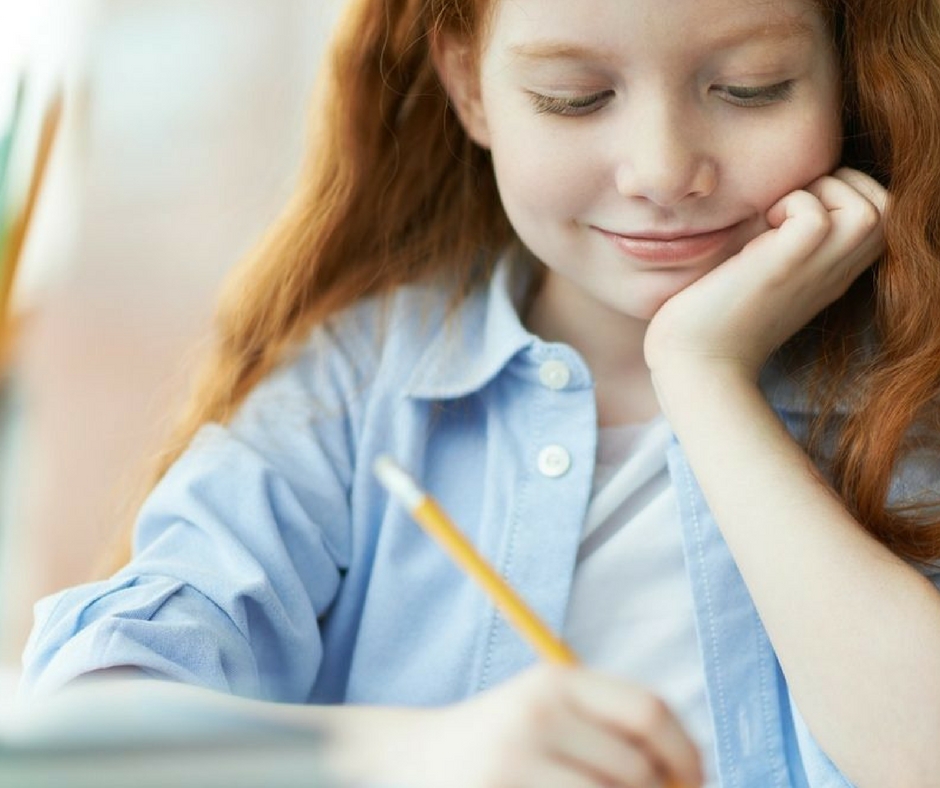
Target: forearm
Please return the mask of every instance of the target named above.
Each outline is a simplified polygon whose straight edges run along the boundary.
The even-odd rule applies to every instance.
[[[846,774],[860,786],[940,785],[940,758],[935,746],[940,724],[940,595],[926,579],[874,540],[853,519],[764,400],[756,386],[731,372],[726,376],[709,369],[656,376],[658,394],[759,611],[798,704],[817,740]]]

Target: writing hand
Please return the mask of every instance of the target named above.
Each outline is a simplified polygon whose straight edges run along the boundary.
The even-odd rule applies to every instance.
[[[703,782],[697,749],[666,705],[645,689],[578,667],[574,668],[540,665],[496,688],[464,702],[434,710],[378,710],[383,723],[363,728],[342,747],[349,757],[332,757],[339,774],[381,775],[385,784],[414,788],[481,788],[547,786],[554,788],[665,788],[680,784],[685,788],[697,788]],[[367,767],[368,750],[388,753],[388,758]]]

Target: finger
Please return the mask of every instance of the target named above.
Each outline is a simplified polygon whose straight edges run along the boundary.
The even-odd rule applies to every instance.
[[[799,259],[808,258],[823,242],[831,230],[831,219],[828,212],[816,195],[806,190],[797,190],[784,196],[767,211],[766,218],[772,229],[755,239],[754,246],[760,245],[764,251],[775,250],[774,257],[785,259]]]
[[[842,180],[856,190],[878,209],[879,213],[883,216],[887,208],[889,200],[889,192],[882,184],[867,174],[855,169],[844,167],[833,173],[833,177]]]
[[[677,718],[663,701],[644,689],[598,673],[582,671],[575,674],[575,690],[570,700],[579,706],[584,714],[599,721],[644,750],[665,774],[688,786],[698,786],[701,782],[701,764],[698,750]]]
[[[820,248],[820,259],[824,262],[828,260],[838,260],[842,264],[834,270],[851,280],[875,261],[883,250],[884,240],[882,210],[871,199],[884,203],[887,194],[878,194],[879,185],[861,173],[845,169],[846,178],[833,176],[819,179],[808,187],[830,214],[831,220],[831,229],[825,241]]]
[[[564,735],[556,738],[549,746],[553,755],[603,779],[603,785],[619,788],[666,788],[666,778],[658,764],[653,760],[648,752],[605,724],[599,724],[595,717],[585,717],[577,708],[565,722]]]
[[[877,193],[876,188],[881,188],[875,183],[862,180],[865,176],[857,172],[858,178],[852,177],[848,179],[832,176],[823,177],[808,186],[806,190],[817,198],[827,211],[840,213],[838,218],[848,217],[855,224],[863,225],[871,232],[880,226],[882,217],[882,206],[886,200],[886,192],[882,194]]]

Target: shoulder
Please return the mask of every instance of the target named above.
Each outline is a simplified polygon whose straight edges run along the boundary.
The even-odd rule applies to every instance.
[[[284,457],[284,463],[293,464],[298,442],[315,442],[344,464],[349,464],[363,435],[397,411],[403,399],[414,392],[416,379],[423,380],[429,369],[434,380],[452,374],[447,370],[473,367],[477,349],[469,342],[453,338],[477,336],[486,313],[487,287],[483,287],[458,300],[455,289],[442,282],[426,282],[399,287],[387,295],[364,298],[314,327],[309,334],[287,352],[280,364],[256,384],[224,427],[223,433],[266,454]]]
[[[258,389],[280,396],[285,388],[293,389],[296,395],[311,403],[335,397],[348,404],[362,401],[363,395],[386,392],[431,397],[452,395],[454,391],[469,391],[503,365],[508,357],[533,340],[520,321],[518,311],[519,293],[524,290],[532,271],[509,255],[499,259],[490,277],[465,293],[451,280],[444,278],[401,286],[387,295],[364,298],[315,327]]]
[[[507,266],[499,267],[489,280],[459,297],[457,288],[446,281],[432,281],[403,286],[384,296],[364,298],[315,327],[249,394],[221,432],[268,456],[281,457],[280,465],[293,467],[304,446],[312,443],[335,458],[337,465],[349,466],[363,437],[385,429],[406,402],[421,403],[469,395],[485,386],[532,339],[519,321]]]
[[[458,299],[456,287],[448,281],[430,281],[401,286],[389,294],[362,299],[350,308],[335,315],[312,331],[303,347],[302,356],[308,369],[317,369],[325,363],[331,363],[354,370],[360,378],[387,375],[402,381],[422,356],[426,347],[453,323],[461,321],[467,313],[472,312],[481,292],[472,293],[464,299]]]
[[[307,414],[316,409],[353,406],[378,386],[392,388],[403,383],[421,355],[423,349],[442,329],[448,318],[448,310],[454,294],[443,284],[416,284],[403,286],[388,294],[363,298],[314,327],[306,337],[288,351],[278,366],[256,385],[246,401],[242,411],[251,412],[253,407],[272,403],[302,405]]]

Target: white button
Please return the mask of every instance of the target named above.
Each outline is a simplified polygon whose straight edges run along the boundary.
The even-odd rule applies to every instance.
[[[562,447],[558,445],[549,445],[542,449],[538,456],[538,469],[544,475],[551,478],[556,478],[565,474],[569,469],[571,465],[571,459],[569,453]]]
[[[568,384],[571,377],[571,373],[568,366],[563,362],[559,360],[550,360],[545,362],[540,366],[539,373],[540,382],[549,389],[556,390],[564,389]]]

